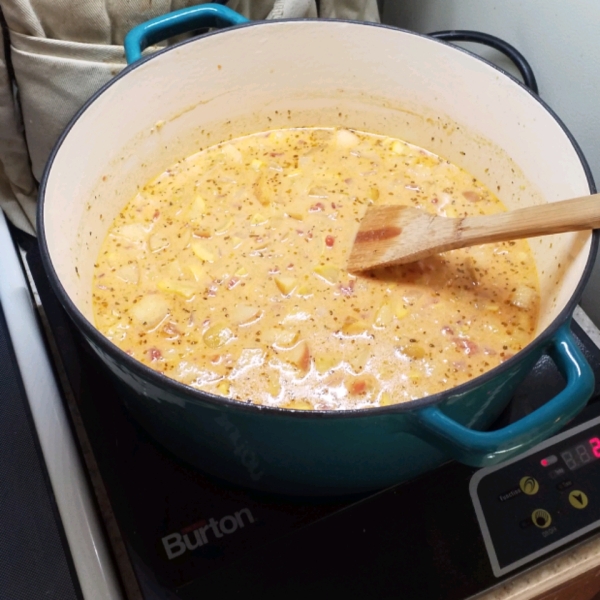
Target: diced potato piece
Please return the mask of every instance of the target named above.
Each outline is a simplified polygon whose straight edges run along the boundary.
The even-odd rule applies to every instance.
[[[346,388],[350,394],[354,396],[359,395],[366,395],[372,393],[377,387],[376,379],[371,374],[365,374],[357,377],[353,376],[347,377],[344,383]]]
[[[258,159],[253,159],[250,164],[251,168],[257,171],[258,171],[263,167],[265,163],[262,161]]]
[[[314,272],[320,277],[326,281],[331,284],[335,284],[339,281],[340,273],[340,269],[332,265],[320,265],[314,268]]]
[[[386,391],[385,391],[383,392],[382,392],[379,398],[379,405],[382,406],[387,406],[392,405],[395,403],[394,402],[391,395]]]
[[[391,149],[394,153],[399,154],[404,154],[408,153],[409,150],[409,146],[405,143],[399,140],[397,140],[392,143]]]
[[[230,384],[229,380],[226,379],[222,381],[217,385],[217,390],[221,395],[226,396],[229,394],[230,390]]]
[[[377,312],[374,323],[376,327],[380,328],[384,328],[392,322],[394,314],[389,304],[387,303],[383,303]]]
[[[342,332],[346,335],[358,335],[362,334],[369,329],[369,325],[366,321],[354,318],[355,317],[347,317],[342,327]]]
[[[410,370],[408,375],[409,379],[414,382],[416,382],[422,379],[422,373],[419,372],[414,370]]]
[[[184,277],[184,272],[178,260],[173,260],[168,266],[167,272],[169,277],[174,280],[177,280]]]
[[[305,213],[302,212],[298,210],[291,210],[286,213],[289,217],[299,221],[303,221],[305,217]]]
[[[300,176],[302,173],[303,172],[299,169],[293,169],[287,173],[287,177],[290,178],[294,178]]]
[[[189,283],[172,280],[160,280],[157,285],[160,290],[166,293],[174,293],[188,299],[194,296],[198,291],[197,286]]]
[[[169,313],[169,305],[166,299],[159,294],[154,293],[142,297],[138,302],[134,304],[130,311],[131,316],[137,324],[141,325],[149,330],[154,328],[162,322],[166,318]]]
[[[206,210],[206,204],[204,198],[200,196],[196,196],[196,197],[192,202],[188,210],[187,217],[192,220],[197,219],[201,217],[205,214]]]
[[[286,408],[294,410],[313,410],[314,408],[312,404],[306,400],[295,399],[281,405],[282,408]]]
[[[310,285],[306,284],[302,284],[296,291],[297,296],[309,296],[313,294],[313,290]]]
[[[140,275],[138,263],[137,262],[134,262],[123,265],[115,271],[115,276],[125,282],[128,283],[137,285],[139,283],[139,279]]]
[[[243,241],[242,239],[236,236],[233,236],[231,239],[232,244],[234,249],[238,248],[241,244]]]
[[[408,309],[406,309],[402,303],[403,302],[397,302],[394,306],[394,315],[399,319],[405,318],[408,314]]]
[[[203,335],[203,342],[210,348],[216,348],[224,345],[234,337],[234,335],[230,328],[224,323],[220,322],[208,328]]]
[[[276,285],[282,294],[287,295],[291,293],[296,286],[297,282],[296,278],[289,276],[278,276],[274,278],[274,280]]]
[[[217,235],[221,235],[225,233],[230,229],[234,222],[231,218],[225,225],[217,230],[215,230],[215,234]]]
[[[221,150],[223,154],[235,162],[241,164],[243,159],[242,154],[236,146],[232,144],[225,144]]]
[[[299,331],[290,329],[286,329],[279,327],[274,327],[265,331],[263,339],[266,343],[282,348],[292,347],[298,340],[299,336]]]
[[[264,215],[260,213],[255,213],[251,218],[250,220],[251,224],[256,225],[264,224],[268,222],[268,218]]]
[[[107,254],[105,258],[107,262],[108,265],[112,268],[116,268],[121,264],[123,259],[122,258],[118,253],[112,252],[108,254]]]
[[[418,360],[418,359],[422,359],[425,355],[425,351],[424,347],[420,344],[416,343],[411,343],[402,347],[402,353],[410,358]]]
[[[331,370],[335,367],[341,362],[339,358],[330,354],[317,354],[314,358],[316,369],[322,374],[327,372]]]
[[[261,310],[257,307],[252,305],[244,304],[238,304],[233,307],[231,314],[231,319],[232,323],[236,325],[240,325],[256,320],[261,314]]]
[[[343,148],[352,148],[356,146],[360,143],[359,137],[350,131],[343,129],[336,131],[336,141],[338,145]]]
[[[204,269],[199,265],[195,263],[191,263],[187,265],[187,267],[193,276],[195,281],[198,282],[202,281],[206,276]]]
[[[114,235],[121,237],[133,243],[140,244],[146,241],[148,231],[144,225],[139,223],[134,223],[125,225],[124,225],[114,230]]]
[[[242,266],[235,271],[234,275],[237,277],[243,277],[249,274],[246,268]]]
[[[359,350],[354,351],[350,357],[348,358],[348,362],[356,374],[364,370],[372,354],[371,348],[367,346]]]
[[[274,398],[278,397],[282,389],[280,381],[279,374],[276,370],[271,369],[267,372],[266,381],[266,390],[269,395]]]
[[[149,237],[149,247],[152,252],[157,252],[166,248],[171,244],[168,237],[159,234],[155,234]]]
[[[197,257],[206,262],[213,262],[215,258],[214,254],[209,250],[200,242],[193,242],[191,245],[192,250]]]
[[[529,286],[523,285],[518,285],[515,290],[512,294],[510,300],[511,304],[519,308],[526,309],[531,308],[534,304],[536,300],[537,295],[535,290]]]
[[[301,373],[305,374],[309,370],[311,362],[311,356],[309,347],[306,341],[302,341],[288,351],[282,353],[282,357],[289,363],[295,366]]]

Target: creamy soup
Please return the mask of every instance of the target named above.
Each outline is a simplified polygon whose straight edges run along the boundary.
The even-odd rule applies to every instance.
[[[400,140],[344,129],[298,128],[258,133],[213,146],[181,161],[144,186],[115,219],[102,246],[93,275],[93,307],[97,328],[123,350],[148,366],[194,388],[246,402],[298,409],[347,409],[389,405],[437,393],[467,381],[502,363],[532,340],[538,315],[539,291],[534,259],[526,241],[490,244],[446,253],[409,265],[365,273],[350,273],[344,268],[361,218],[369,204],[395,203],[413,206],[444,216],[486,215],[506,210],[497,197],[470,174],[434,154]]]

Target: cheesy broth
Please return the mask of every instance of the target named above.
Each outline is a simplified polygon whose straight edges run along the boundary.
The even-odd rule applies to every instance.
[[[192,387],[248,402],[299,409],[344,409],[387,405],[418,398],[454,387],[500,364],[531,341],[538,317],[539,295],[535,265],[527,241],[492,244],[454,251],[409,265],[363,274],[348,273],[344,268],[360,219],[370,203],[408,204],[444,216],[491,214],[506,210],[499,200],[472,176],[442,158],[400,140],[344,129],[305,128],[264,132],[222,143],[183,160],[143,187],[116,218],[102,246],[94,271],[93,306],[97,328],[123,350],[148,366]]]

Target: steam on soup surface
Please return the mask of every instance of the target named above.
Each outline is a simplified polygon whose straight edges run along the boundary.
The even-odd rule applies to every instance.
[[[539,295],[535,265],[527,241],[491,244],[451,252],[409,265],[362,274],[349,273],[344,268],[360,220],[368,204],[391,203],[410,205],[444,216],[491,214],[506,210],[499,200],[470,174],[434,154],[400,140],[344,129],[301,128],[263,132],[216,145],[181,161],[142,188],[115,219],[102,246],[93,275],[93,307],[97,328],[123,350],[147,365],[189,386],[242,401],[297,409],[346,409],[387,405],[426,396],[461,384],[500,364],[531,341],[538,317]]]

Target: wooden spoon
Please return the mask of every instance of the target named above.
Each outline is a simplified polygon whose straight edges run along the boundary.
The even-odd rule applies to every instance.
[[[450,218],[432,215],[416,208],[394,205],[370,206],[362,219],[351,251],[347,267],[352,272],[398,264],[410,263],[441,252],[485,243],[512,240],[571,231],[600,228],[600,193],[574,199],[533,206],[508,212],[485,216],[471,216],[459,218]]]

